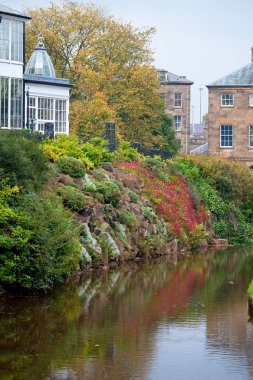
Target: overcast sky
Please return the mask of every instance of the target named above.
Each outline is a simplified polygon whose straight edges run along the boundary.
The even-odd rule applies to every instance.
[[[192,106],[194,106],[194,121],[199,123],[200,113],[199,109],[200,97],[199,88],[204,88],[202,95],[202,114],[207,112],[207,90],[205,85],[247,64],[251,59],[251,46],[253,46],[253,24],[252,20],[253,10],[253,0],[133,0],[94,0],[93,3],[103,6],[108,13],[132,22],[135,26],[154,26],[157,32],[152,44],[155,55],[155,65],[178,75],[185,75],[194,82],[192,89]],[[26,7],[46,6],[50,4],[50,0],[0,0],[0,3],[17,10],[22,10]],[[60,3],[60,0],[55,0],[54,3]]]

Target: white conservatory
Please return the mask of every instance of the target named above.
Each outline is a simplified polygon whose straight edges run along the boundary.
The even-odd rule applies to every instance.
[[[24,70],[25,42],[25,22],[31,18],[24,14],[13,10],[7,7],[0,5],[0,97],[1,101],[0,114],[0,127],[3,129],[16,129],[27,128],[40,131],[45,133],[48,130],[54,133],[60,133],[69,134],[69,92],[72,86],[68,79],[60,78],[56,78],[55,72],[50,58],[45,49],[42,37],[40,35],[38,45],[34,51],[25,69]]]
[[[51,60],[44,47],[43,38],[39,35],[39,42],[30,59],[26,67],[24,76],[25,88],[25,114],[26,126],[45,133],[45,127],[51,125],[55,133],[62,133],[69,134],[69,91],[72,86],[68,79],[56,78],[54,69]]]

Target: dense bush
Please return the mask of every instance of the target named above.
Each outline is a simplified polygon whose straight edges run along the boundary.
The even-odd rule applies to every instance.
[[[107,146],[109,142],[101,138],[93,138],[88,142],[84,143],[80,142],[76,136],[57,135],[57,138],[54,140],[47,139],[43,141],[43,149],[49,156],[53,161],[58,161],[62,157],[74,157],[82,161],[87,168],[92,168],[97,167],[104,162],[113,161],[114,155],[108,151]]]
[[[0,198],[0,248],[1,252],[0,259],[0,285],[5,289],[11,291],[34,292],[50,290],[54,284],[60,282],[66,276],[72,273],[76,268],[79,261],[79,255],[80,249],[78,232],[68,211],[64,209],[59,201],[42,197],[31,193],[21,197],[15,201],[20,206],[13,209],[8,205],[8,201],[16,190],[8,187],[4,187]]]
[[[0,131],[0,179],[8,179],[9,184],[12,186],[17,185],[23,189],[33,189],[38,190],[45,182],[49,172],[48,160],[42,149],[40,144],[36,143],[33,139],[27,138],[26,134],[14,131]]]
[[[83,209],[86,205],[86,196],[80,191],[74,187],[72,186],[63,186],[65,187],[58,188],[57,192],[61,197],[63,201],[63,204],[75,211],[79,211]]]
[[[129,162],[138,160],[140,159],[140,155],[137,150],[131,147],[131,143],[127,141],[122,141],[118,146],[116,150],[115,155],[116,160]]]
[[[102,180],[104,181],[97,182],[96,185],[96,191],[101,194],[103,195],[105,204],[106,203],[110,203],[114,206],[118,206],[119,204],[120,199],[121,195],[121,190],[119,186],[116,181],[110,180]]]
[[[57,161],[57,165],[60,171],[73,177],[78,178],[79,176],[79,178],[84,176],[86,172],[85,167],[82,161],[74,157],[62,157]]]
[[[195,194],[194,199],[196,203],[202,202],[211,213],[212,219],[212,226],[215,232],[216,237],[228,239],[232,244],[246,244],[253,245],[252,232],[253,200],[253,177],[247,167],[241,163],[228,160],[220,157],[198,156],[187,156],[175,159],[173,163],[173,170],[175,169],[183,175],[188,181],[189,188],[197,190],[198,196],[194,190]]]
[[[100,166],[102,163],[106,162],[110,162],[114,160],[114,154],[109,152],[108,147],[108,140],[103,139],[96,137],[98,138],[93,138],[88,142],[81,144],[83,153],[85,154],[94,165],[96,167]]]

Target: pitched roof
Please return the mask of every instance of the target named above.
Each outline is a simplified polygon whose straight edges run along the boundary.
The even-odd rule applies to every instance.
[[[184,76],[179,76],[175,74],[171,73],[166,70],[162,69],[157,70],[158,73],[166,73],[167,75],[167,77],[166,81],[161,81],[161,83],[168,84],[192,84],[194,83],[190,80],[189,80]]]
[[[0,4],[0,14],[4,14],[18,17],[23,18],[28,20],[31,19],[30,17],[25,14],[25,13],[14,10],[13,9]]]
[[[250,62],[250,63],[235,71],[223,77],[208,85],[206,86],[209,87],[221,87],[232,86],[230,87],[237,86],[253,86],[253,62]]]

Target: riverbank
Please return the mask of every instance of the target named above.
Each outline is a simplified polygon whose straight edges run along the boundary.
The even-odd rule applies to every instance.
[[[122,143],[114,154],[108,152],[105,141],[97,139],[82,145],[75,137],[59,136],[57,140],[36,141],[36,137],[6,132],[1,138],[2,146],[0,151],[1,183],[0,201],[2,212],[0,221],[1,235],[0,245],[3,253],[0,257],[1,262],[0,279],[2,288],[12,293],[38,293],[45,292],[75,272],[98,266],[106,267],[130,260],[187,252],[199,246],[214,244],[225,245],[229,243],[251,245],[253,205],[252,198],[253,178],[247,168],[240,164],[218,158],[209,158],[177,157],[172,160],[165,161],[140,156],[128,143]]]

